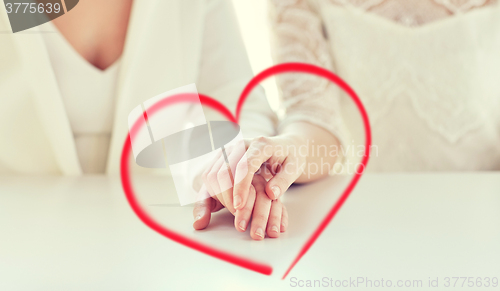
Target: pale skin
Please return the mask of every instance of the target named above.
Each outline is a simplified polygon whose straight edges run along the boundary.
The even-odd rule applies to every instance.
[[[279,199],[275,200],[269,199],[265,192],[266,179],[261,175],[255,175],[249,190],[249,195],[247,204],[241,209],[231,213],[235,216],[235,227],[239,232],[243,232],[247,229],[249,220],[252,219],[250,231],[250,236],[255,240],[263,240],[266,234],[271,238],[278,238],[281,233],[286,231],[288,224],[288,213],[285,207]],[[219,200],[218,196],[213,197],[196,203],[193,213],[195,218],[193,227],[198,230],[206,228],[210,221],[212,212],[216,212],[226,207],[223,200]]]
[[[253,212],[250,235],[255,240],[263,240],[263,229],[271,239],[279,236],[278,228],[283,233],[288,226],[288,215],[285,207],[281,204],[280,199],[284,192],[294,183],[305,183],[314,181],[327,176],[336,161],[337,156],[328,155],[328,152],[314,153],[312,145],[307,141],[314,141],[316,148],[321,147],[340,146],[338,139],[331,133],[320,127],[306,122],[293,122],[286,127],[275,137],[260,137],[246,142],[247,151],[243,154],[236,151],[228,153],[228,161],[236,160],[235,166],[230,165],[230,169],[234,169],[234,187],[220,187],[228,181],[221,173],[227,172],[227,167],[221,158],[215,161],[205,172],[202,176],[205,187],[212,197],[198,203],[193,211],[195,221],[193,225],[195,229],[202,229],[209,225],[211,213],[226,207],[235,217],[234,226],[239,231],[245,231],[250,218],[249,209],[253,207]],[[254,197],[256,189],[262,191],[262,195],[257,195],[262,202],[264,195],[268,204],[255,203]],[[307,152],[292,151],[293,148],[306,148]],[[277,219],[280,209],[274,209],[281,205],[281,221]],[[268,213],[269,219],[261,219]],[[220,193],[222,188],[229,189]],[[268,208],[269,202],[274,207]],[[315,171],[309,171],[313,167]],[[260,219],[255,219],[256,215]]]
[[[81,0],[78,5],[66,14],[52,21],[65,38],[82,57],[97,69],[104,70],[110,66],[119,59],[122,54],[124,47],[133,0]]]

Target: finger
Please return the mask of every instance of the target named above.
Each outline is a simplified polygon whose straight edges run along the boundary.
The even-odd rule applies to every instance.
[[[256,193],[255,189],[253,185],[250,185],[249,195],[248,197],[247,204],[241,209],[236,211],[234,223],[235,223],[235,227],[238,231],[242,232],[246,231],[249,222],[251,217],[254,206],[255,201]]]
[[[231,189],[227,190],[220,194],[220,195],[224,201],[224,206],[234,215],[236,211],[233,206],[233,196],[232,189],[234,188],[229,188]]]
[[[280,227],[282,216],[282,205],[280,201],[281,200],[273,200],[272,202],[268,220],[267,227],[267,235],[272,238],[278,238],[280,234]]]
[[[212,190],[214,195],[217,195],[222,193],[222,191],[220,187],[217,175],[221,168],[224,167],[225,169],[225,159],[223,154],[221,153],[218,159],[213,166],[209,172],[206,177],[207,181],[206,183],[209,185]]]
[[[288,220],[289,222],[288,213],[286,208],[282,203],[282,213],[280,229],[281,232],[285,232],[287,230],[288,226]]]
[[[210,196],[214,196],[217,194],[212,188],[209,181],[208,176],[214,166],[218,161],[220,158],[222,154],[222,151],[220,150],[219,149],[211,161],[208,165],[207,169],[202,173],[202,180],[206,188],[206,189],[210,195]]]
[[[238,163],[242,158],[245,154],[245,146],[243,141],[237,143],[232,147],[231,151],[226,151],[227,155],[227,171],[219,173],[222,177],[219,181],[223,180],[226,186],[227,187],[231,187],[231,191],[229,193],[231,197],[225,197],[225,201],[232,201],[232,209],[238,209],[239,206],[240,210],[243,206],[240,196],[234,197],[233,187],[234,183],[234,173],[236,172],[236,168]],[[236,198],[236,200],[233,199]]]
[[[211,212],[215,212],[221,209],[222,205],[215,199],[209,197],[209,198],[196,202],[193,211],[193,215],[195,220],[193,224],[194,229],[199,230],[206,228],[209,224],[211,217]]]
[[[228,164],[224,163],[217,174],[218,184],[219,182],[220,190],[222,191],[221,195],[223,200],[224,200],[224,204],[233,215],[235,212],[235,210],[233,206],[233,178],[231,173],[230,172],[230,168]]]
[[[256,240],[260,240],[264,239],[265,235],[265,231],[271,207],[271,200],[267,196],[264,190],[265,188],[263,182],[253,183],[254,187],[256,191],[256,197],[252,215],[251,231],[250,232],[251,237]],[[255,176],[255,178],[259,178],[263,180],[263,178],[259,176]]]
[[[261,176],[267,181],[274,177],[275,173],[272,173],[270,167],[270,166],[267,162],[263,164],[257,173]]]
[[[212,213],[217,212],[225,207],[216,197],[213,197],[213,199],[211,211]]]
[[[269,198],[275,200],[279,198],[293,183],[301,174],[298,165],[298,161],[291,159],[288,156],[285,160],[277,173],[274,177],[269,180],[266,186],[266,192]]]
[[[249,187],[253,179],[255,172],[257,172],[263,163],[267,161],[272,155],[272,149],[270,143],[267,138],[260,138],[251,143],[246,153],[237,164],[235,171],[234,192],[234,201],[242,201],[236,209],[240,209],[247,202]]]
[[[194,229],[199,230],[203,229],[207,227],[210,221],[211,215],[211,201],[208,200],[213,198],[207,198],[207,199],[196,202],[193,211],[194,222],[193,225]]]
[[[224,196],[223,198],[222,194],[223,193],[219,194],[213,197],[214,198],[218,200],[224,208],[225,206],[226,208],[226,203],[224,201]]]

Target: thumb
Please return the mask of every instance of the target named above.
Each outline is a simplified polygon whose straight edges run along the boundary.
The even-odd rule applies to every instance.
[[[206,228],[209,224],[211,217],[211,211],[210,207],[212,203],[213,202],[209,201],[213,199],[211,197],[207,198],[207,199],[196,202],[193,211],[194,222],[193,225],[194,229],[199,230]]]
[[[223,205],[217,200],[209,196],[209,195],[204,185],[200,191],[200,194],[204,194],[201,192],[206,192],[205,194],[210,197],[196,202],[193,211],[193,215],[194,219],[193,228],[197,230],[200,230],[205,228],[209,225],[211,217],[211,212],[215,212],[223,208]]]

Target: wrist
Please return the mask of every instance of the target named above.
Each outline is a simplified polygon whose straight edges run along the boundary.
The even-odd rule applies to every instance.
[[[298,147],[300,146],[307,145],[307,138],[303,135],[298,133],[292,132],[284,132],[280,134],[277,137],[286,142],[286,144],[288,144],[293,145]]]

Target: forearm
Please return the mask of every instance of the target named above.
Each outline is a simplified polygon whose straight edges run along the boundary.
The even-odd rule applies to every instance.
[[[289,124],[280,130],[279,135],[293,140],[298,154],[304,156],[305,154],[305,166],[301,174],[295,183],[304,183],[313,181],[321,178],[327,176],[337,161],[339,154],[340,144],[338,139],[330,132],[318,126],[311,123],[298,121]]]

